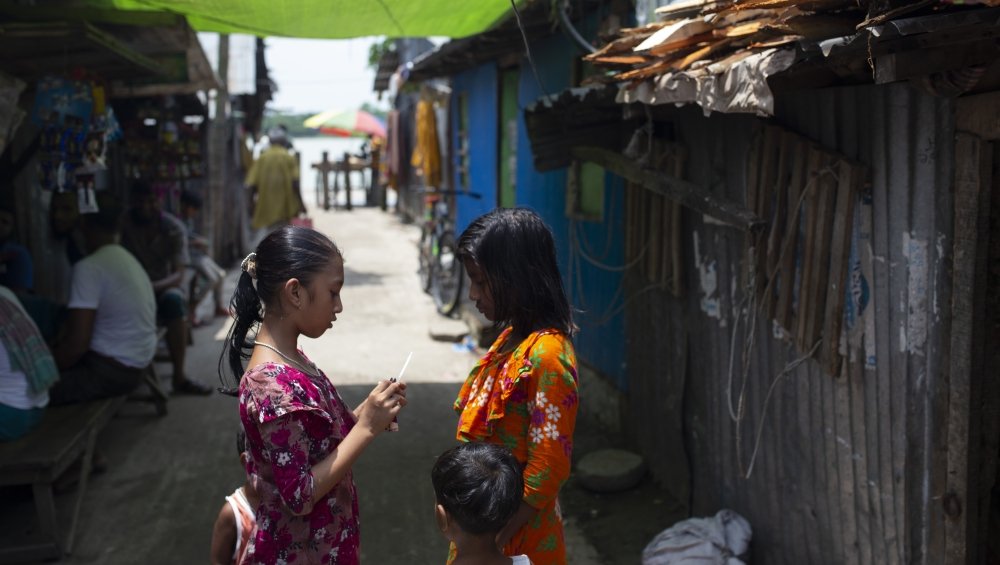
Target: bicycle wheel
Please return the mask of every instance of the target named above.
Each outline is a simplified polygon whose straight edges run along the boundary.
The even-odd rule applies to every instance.
[[[430,292],[433,278],[433,272],[435,264],[436,242],[436,238],[432,230],[425,226],[422,231],[421,237],[418,245],[419,261],[419,266],[418,271],[421,288],[424,292]]]
[[[460,302],[463,283],[463,265],[458,258],[456,241],[453,233],[449,231],[442,233],[437,243],[436,263],[433,268],[431,293],[435,301],[438,310],[442,315],[449,316],[455,313]]]

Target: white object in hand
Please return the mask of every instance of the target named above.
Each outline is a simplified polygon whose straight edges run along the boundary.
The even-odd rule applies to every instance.
[[[392,380],[395,382],[401,380],[406,369],[412,357],[413,353],[412,350],[408,355],[401,369],[397,378]],[[394,418],[387,428],[387,431],[393,432],[398,431],[399,427],[396,418]]]
[[[408,355],[402,367],[396,380],[399,381],[401,380],[406,369],[412,357],[413,353],[411,350]]]

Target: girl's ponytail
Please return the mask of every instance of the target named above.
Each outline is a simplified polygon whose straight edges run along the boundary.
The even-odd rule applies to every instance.
[[[253,347],[252,342],[248,343],[247,337],[251,329],[263,320],[263,306],[255,286],[256,266],[256,253],[250,253],[241,266],[243,271],[240,275],[230,305],[235,320],[227,336],[225,345],[219,363],[219,373],[223,386],[219,391],[227,394],[236,395],[240,380],[244,372],[243,360],[249,358]],[[231,375],[228,379],[222,366],[225,359],[228,364]]]
[[[228,334],[218,367],[223,386],[219,391],[236,396],[244,370],[243,361],[251,357],[253,350],[253,341],[248,341],[248,334],[263,321],[265,308],[280,309],[280,291],[290,278],[297,278],[304,287],[335,258],[343,259],[341,252],[329,238],[315,230],[293,226],[284,226],[271,233],[260,242],[255,252],[249,254],[241,264],[242,272],[230,304],[235,320]],[[227,362],[231,377],[227,378],[224,367]]]

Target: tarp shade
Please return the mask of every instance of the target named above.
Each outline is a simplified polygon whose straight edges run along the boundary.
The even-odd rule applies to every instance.
[[[84,4],[92,8],[147,12],[167,12],[185,16],[195,30],[225,33],[246,33],[261,36],[277,36],[331,39],[372,36],[407,37],[441,36],[462,37],[485,31],[506,16],[512,8],[509,0],[293,0],[79,0],[71,3],[77,6]],[[518,8],[532,0],[517,0]]]

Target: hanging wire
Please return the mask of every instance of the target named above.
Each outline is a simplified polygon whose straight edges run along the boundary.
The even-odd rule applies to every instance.
[[[746,293],[737,308],[737,317],[734,323],[731,342],[727,392],[727,403],[731,419],[737,423],[742,419],[746,386],[749,374],[749,355],[755,344],[757,311],[757,270],[755,264],[756,249],[750,246],[746,260],[748,267],[748,282]],[[749,315],[750,319],[747,325],[742,358],[743,363],[741,389],[738,399],[738,406],[734,410],[732,398],[732,389],[737,332],[740,324],[740,319]],[[816,173],[803,189],[794,208],[794,213],[788,222],[789,226],[797,224],[805,199],[821,177],[830,174],[837,181],[837,176],[830,165]],[[773,284],[777,274],[777,270],[783,262],[785,255],[790,249],[791,238],[785,238],[773,271],[768,273],[768,282],[761,296],[769,296]]]
[[[625,272],[639,263],[644,257],[646,252],[651,243],[647,241],[645,245],[633,260],[625,264],[618,266],[606,264],[597,259],[590,256],[580,246],[576,250],[582,258],[592,265],[602,270],[610,272]]]
[[[561,4],[556,11],[561,24],[570,37],[584,53],[594,53],[599,50],[591,44],[582,36],[572,23],[568,12],[569,6],[569,0],[562,0]]]
[[[581,258],[601,270],[609,272],[625,272],[640,262],[645,255],[650,245],[648,241],[641,251],[633,258],[623,265],[609,265],[591,256],[586,249],[586,240],[580,235],[577,221],[571,217],[568,226],[568,235],[570,243],[570,256],[569,267],[571,292],[575,285],[577,300],[581,307],[581,313],[589,312],[585,301]],[[657,288],[662,289],[663,285],[658,283],[642,289],[628,296],[624,296],[625,286],[624,276],[621,276],[615,291],[607,301],[602,313],[586,321],[588,326],[597,327],[605,325],[621,312],[639,296]],[[611,249],[612,229],[610,219],[603,256],[607,255]],[[611,204],[608,209],[608,216],[613,218],[616,211],[614,194],[610,195]],[[621,304],[616,305],[621,297]]]
[[[546,97],[548,97],[548,93],[543,84],[532,56],[527,36],[522,22],[520,13],[516,5],[516,0],[510,0],[519,30],[521,34],[525,48],[526,56],[528,61],[542,94]]]
[[[390,9],[385,3],[384,0],[375,0],[380,5],[387,16],[393,23],[397,28],[399,32],[399,37],[405,37],[405,33],[402,26]]]
[[[775,378],[772,382],[768,390],[762,409],[762,414],[758,422],[753,450],[744,475],[748,480],[752,475],[756,458],[759,450],[764,425],[771,397],[778,383],[786,376],[813,356],[823,342],[820,338],[808,352],[796,359],[788,363],[785,367]],[[737,422],[736,434],[738,459],[740,463],[741,472],[743,472],[742,458],[739,454],[739,446],[741,434],[741,422]]]
[[[750,359],[756,344],[758,305],[758,296],[769,296],[779,268],[786,254],[791,249],[791,238],[786,238],[782,245],[773,271],[767,273],[768,279],[763,292],[758,295],[757,286],[756,246],[750,246],[747,251],[748,279],[744,297],[739,304],[731,338],[728,377],[726,392],[729,415],[736,425],[735,439],[737,459],[741,473],[747,480],[751,476],[760,445],[764,422],[766,418],[771,396],[776,386],[785,376],[814,355],[823,340],[818,340],[806,354],[788,363],[785,367],[774,379],[769,387],[757,426],[756,438],[749,462],[745,467],[742,455],[742,424],[745,417],[747,387],[749,381]],[[795,205],[793,214],[788,221],[788,225],[797,225],[804,201],[807,196],[822,177],[830,174],[836,181],[838,177],[832,166],[827,166],[817,172],[803,188]],[[740,390],[734,409],[732,393],[735,355],[738,331],[741,319],[745,319],[745,336],[741,358],[742,364]]]
[[[631,264],[619,267],[606,265],[603,261],[612,252],[612,241],[614,233],[612,218],[615,218],[617,200],[612,193],[609,198],[610,202],[605,218],[609,218],[604,222],[607,226],[602,253],[596,253],[587,242],[587,238],[581,236],[578,227],[579,223],[575,218],[570,217],[570,231],[571,241],[584,259],[600,269],[615,272],[627,270]],[[581,174],[577,174],[577,186],[582,184]]]

